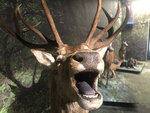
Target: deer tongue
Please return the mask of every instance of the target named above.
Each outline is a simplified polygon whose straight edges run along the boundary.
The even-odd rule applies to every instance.
[[[95,95],[96,93],[96,91],[85,81],[81,81],[83,82],[78,82],[77,85],[78,90],[79,88],[79,92],[80,94],[89,95]]]

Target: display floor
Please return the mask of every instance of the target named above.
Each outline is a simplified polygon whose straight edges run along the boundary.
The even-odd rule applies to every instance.
[[[125,67],[119,67],[117,70],[117,71],[130,72],[134,73],[138,73],[142,72],[143,69],[145,65],[145,62],[139,61],[139,63],[137,64],[138,65],[133,68],[131,68],[127,67],[129,68]]]
[[[145,62],[145,65],[141,73],[135,73],[121,72],[117,72],[117,77],[118,77],[117,81],[114,81],[112,77],[109,81],[109,84],[106,89],[106,87],[102,85],[99,89],[102,93],[104,97],[104,102],[103,106],[99,109],[91,112],[89,113],[150,113],[150,62]],[[105,84],[105,80],[103,80],[104,85]]]

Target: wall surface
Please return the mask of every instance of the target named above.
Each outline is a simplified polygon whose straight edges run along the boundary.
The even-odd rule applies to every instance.
[[[128,3],[131,8],[130,9],[130,17],[132,18],[133,24],[128,24],[124,30],[123,29],[122,36],[122,40],[126,40],[128,42],[129,46],[127,50],[127,58],[131,58],[132,57],[139,60],[147,60],[147,50],[148,46],[147,43],[148,45],[149,31],[149,27],[148,20],[150,15],[149,12],[147,12],[141,11],[143,10],[142,6],[143,2],[137,2],[140,1],[140,0],[137,1],[129,2],[128,1],[127,5]],[[141,3],[141,6],[140,4],[137,10],[136,7],[133,5],[139,5],[137,4]],[[140,8],[141,10],[139,10]]]
[[[89,0],[91,1],[83,0],[71,0],[73,1],[67,0],[55,0],[55,2],[52,0],[48,3],[48,4],[52,12],[58,30],[62,39],[65,43],[73,45],[77,45],[85,41],[88,34],[90,30],[94,17],[96,13],[97,4],[97,0]],[[115,14],[117,9],[117,0],[103,0],[102,5],[108,12],[113,18]],[[107,19],[103,12],[104,11],[101,11],[101,15],[100,17],[98,26],[104,27],[108,24]],[[97,31],[95,34],[99,32],[101,30],[97,30]],[[106,38],[107,36],[107,32],[105,36]]]

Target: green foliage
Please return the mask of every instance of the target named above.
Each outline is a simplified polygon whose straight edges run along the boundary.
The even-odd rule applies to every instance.
[[[30,85],[32,83],[34,70],[32,69],[26,69],[28,70],[23,70],[21,73],[20,71],[16,72],[14,76],[15,76],[17,80],[20,80],[23,85],[26,86]],[[36,72],[35,83],[37,83],[40,77],[41,69],[38,69]]]
[[[8,108],[12,103],[15,99],[15,95],[12,93],[10,88],[8,84],[6,83],[5,83],[1,85],[0,88],[0,99],[1,103],[0,106],[2,106],[2,110],[1,108],[0,113],[8,113],[7,110]]]
[[[45,85],[43,84],[31,89],[30,88],[26,90],[22,90],[16,87],[16,85],[8,79],[6,78],[2,78],[1,81],[2,81],[0,87],[0,106],[2,106],[2,109],[0,109],[0,113],[15,113],[17,110],[17,112],[26,113],[38,113],[39,111],[43,111],[48,99],[47,100],[48,96],[47,88],[42,88],[40,87],[46,86],[47,87],[47,78],[49,76],[45,76],[46,78],[46,79],[42,79],[45,80]],[[19,71],[14,74],[17,80],[19,80],[23,85],[23,86],[27,87],[31,87],[33,78],[32,73],[33,73],[33,69],[28,69],[30,70],[24,70],[20,72]],[[40,75],[41,69],[37,69],[36,74],[35,80],[35,84],[37,83],[41,75],[41,73]],[[27,110],[26,108],[27,106]]]

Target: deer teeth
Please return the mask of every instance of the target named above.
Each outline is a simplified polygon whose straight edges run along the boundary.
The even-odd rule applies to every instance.
[[[83,97],[90,98],[94,98],[98,97],[98,94],[94,95],[83,95]]]

